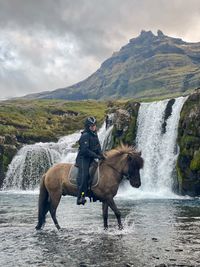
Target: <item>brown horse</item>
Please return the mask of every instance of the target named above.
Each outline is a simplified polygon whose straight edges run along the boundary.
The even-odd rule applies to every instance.
[[[103,218],[104,222],[104,228],[108,229],[108,206],[112,209],[116,216],[119,228],[122,229],[121,214],[116,205],[113,198],[117,193],[120,184],[124,176],[129,179],[131,186],[138,188],[141,184],[139,171],[143,166],[143,159],[140,152],[138,152],[132,147],[122,145],[119,147],[106,152],[106,159],[100,162],[99,167],[99,180],[98,184],[92,187],[92,191],[98,199],[102,201]],[[36,229],[39,230],[44,225],[47,212],[49,211],[56,227],[60,230],[60,227],[56,218],[56,211],[62,195],[66,195],[77,196],[77,187],[71,184],[68,177],[72,164],[65,163],[61,163],[55,165],[49,169],[43,177],[41,182],[40,189],[39,199],[38,222]]]

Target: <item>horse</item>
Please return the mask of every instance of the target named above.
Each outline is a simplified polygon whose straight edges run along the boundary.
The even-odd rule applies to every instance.
[[[119,229],[124,229],[121,220],[121,214],[115,203],[113,198],[117,193],[120,184],[124,178],[128,179],[132,187],[139,188],[141,185],[140,174],[140,170],[143,166],[144,161],[141,156],[141,152],[137,152],[135,148],[130,146],[121,144],[120,146],[105,153],[106,157],[105,159],[99,162],[99,179],[98,184],[91,188],[94,195],[102,202],[102,206],[104,229],[108,229],[108,207],[110,207],[114,213],[117,219]],[[45,218],[48,211],[50,212],[53,221],[57,229],[60,229],[56,216],[56,210],[59,204],[62,195],[66,195],[77,196],[77,187],[70,183],[69,176],[70,170],[73,164],[65,163],[58,163],[50,168],[43,176],[41,180],[38,207],[38,222],[35,228],[38,230],[44,226],[45,222]]]

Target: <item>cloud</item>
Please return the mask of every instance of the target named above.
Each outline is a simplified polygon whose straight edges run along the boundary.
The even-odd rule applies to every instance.
[[[104,60],[110,56],[115,51],[128,42],[128,40],[138,35],[142,29],[151,30],[155,33],[160,28],[165,34],[182,38],[188,41],[200,41],[200,35],[199,29],[200,21],[200,4],[199,0],[178,0],[174,1],[162,0],[127,0],[123,1],[119,0],[78,0],[74,1],[68,0],[43,0],[39,1],[31,0],[0,0],[0,87],[1,97],[19,96],[29,93],[51,90],[69,85],[79,81],[85,78],[96,70]]]

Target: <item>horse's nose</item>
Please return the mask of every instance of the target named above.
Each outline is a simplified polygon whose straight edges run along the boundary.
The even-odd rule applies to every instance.
[[[141,186],[141,182],[136,182],[134,187],[139,188]]]
[[[136,188],[139,188],[141,185],[141,181],[131,181],[131,185]]]

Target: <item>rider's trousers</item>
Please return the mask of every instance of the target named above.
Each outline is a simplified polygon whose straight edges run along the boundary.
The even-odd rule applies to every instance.
[[[89,168],[91,163],[89,159],[88,161],[88,158],[81,157],[79,160],[78,165],[78,174],[77,178],[78,192],[78,197],[80,197],[82,193],[83,191],[85,196],[86,194],[88,189],[89,175]]]

